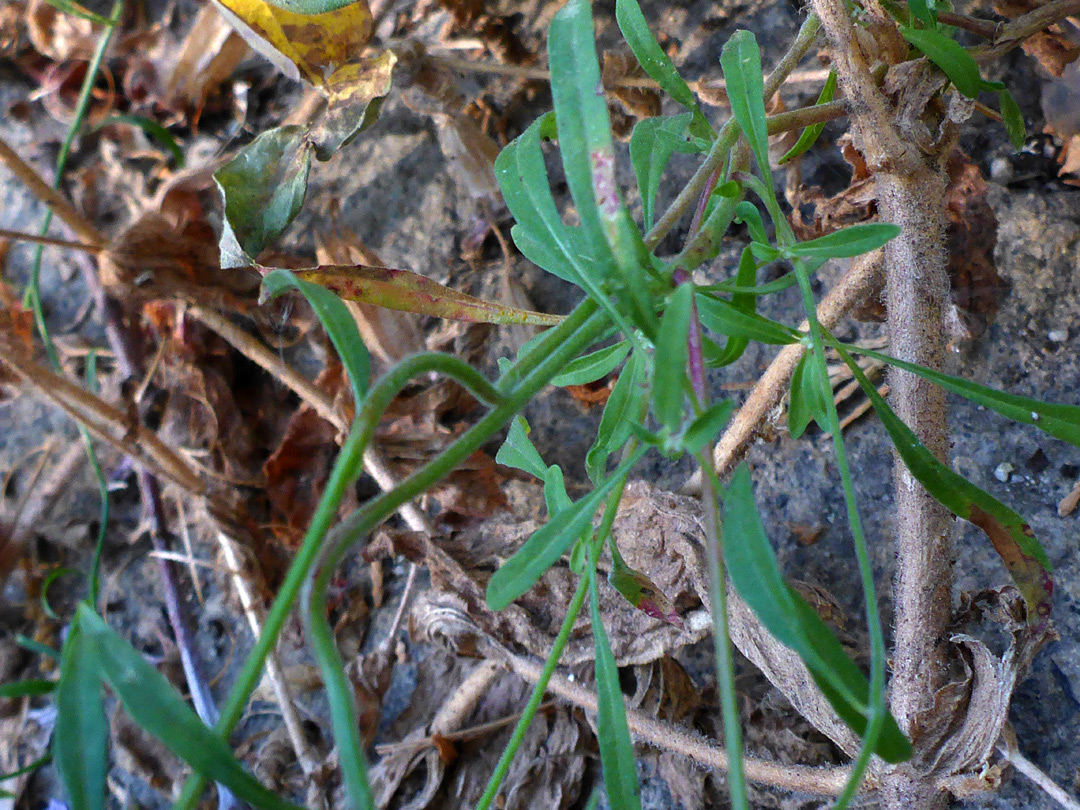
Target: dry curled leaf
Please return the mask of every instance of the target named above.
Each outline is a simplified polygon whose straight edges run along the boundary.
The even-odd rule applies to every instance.
[[[1059,23],[1046,30],[1039,31],[1024,39],[1022,47],[1026,54],[1037,59],[1041,66],[1053,76],[1060,76],[1067,65],[1075,61],[1080,54],[1080,47],[1065,32],[1066,23]],[[996,12],[1010,18],[1015,18],[1038,8],[1044,4],[1039,0],[996,0],[994,7]]]

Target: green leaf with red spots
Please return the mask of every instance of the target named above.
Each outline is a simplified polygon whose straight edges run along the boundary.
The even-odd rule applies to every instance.
[[[986,533],[1028,605],[1029,621],[1043,622],[1049,619],[1052,607],[1052,568],[1047,555],[1028,524],[1022,516],[939,461],[892,410],[845,349],[837,345],[838,351],[873,405],[903,461],[913,475],[931,495],[954,514],[976,525]]]
[[[417,314],[470,322],[527,325],[552,326],[560,323],[563,317],[524,310],[475,298],[440,284],[418,274],[403,270],[363,265],[327,265],[318,267],[292,270],[292,274],[301,280],[323,286],[344,299]],[[259,268],[265,272],[271,268]]]

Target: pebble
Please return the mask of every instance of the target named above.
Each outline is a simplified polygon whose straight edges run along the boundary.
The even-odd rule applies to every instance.
[[[1009,462],[1003,462],[994,469],[994,477],[999,481],[1006,484],[1010,479],[1011,475],[1015,468],[1013,464]]]
[[[1047,338],[1050,342],[1057,343],[1065,343],[1068,339],[1068,331],[1063,329],[1057,329],[1049,332],[1048,331]]]

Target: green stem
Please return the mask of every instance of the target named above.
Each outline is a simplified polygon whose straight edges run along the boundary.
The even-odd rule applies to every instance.
[[[869,765],[871,756],[884,725],[887,714],[885,702],[885,668],[886,652],[871,563],[856,500],[838,414],[832,396],[826,398],[829,427],[845,496],[846,508],[854,543],[865,604],[871,652],[870,692],[868,696],[867,724],[859,754],[852,768],[851,776],[834,806],[835,810],[846,808],[856,792]],[[812,361],[817,364],[819,379],[828,380],[824,346],[823,330],[816,316],[816,309],[807,269],[803,261],[797,260],[794,264],[807,318],[811,327]]]
[[[712,175],[725,161],[739,134],[738,126],[733,116],[725,123],[702,164],[663,215],[645,237],[645,244],[651,251],[673,227],[706,186]],[[764,83],[764,98],[766,105],[817,39],[821,24],[816,14],[811,13],[803,23],[792,45]]]
[[[582,576],[568,608],[567,614],[552,647],[539,678],[504,750],[477,805],[475,810],[487,810],[496,796],[513,760],[543,699],[548,684],[557,666],[577,618],[581,611],[588,588],[588,577]]]
[[[541,342],[549,349],[537,360],[535,348],[520,361],[532,367],[514,388],[499,395],[503,401],[441,454],[406,478],[393,490],[375,498],[344,521],[325,542],[342,553],[351,541],[366,534],[404,503],[420,494],[446,475],[504,426],[570,359],[597,340],[608,326],[606,317],[590,299],[581,304],[558,326],[552,329],[552,340]],[[260,679],[263,667],[312,568],[320,556],[325,536],[336,513],[336,508],[347,488],[359,473],[362,462],[364,427],[358,419],[342,448],[320,505],[281,587],[265,619],[263,631],[248,657],[222,709],[216,732],[226,739],[238,723],[249,698]],[[190,777],[174,805],[175,810],[191,810],[208,783],[197,774]]]
[[[719,505],[720,485],[712,468],[713,445],[710,441],[698,456],[703,474],[702,499],[707,559],[710,581],[710,605],[713,627],[714,653],[721,704],[726,749],[729,761],[727,780],[732,806],[738,810],[749,809],[743,761],[743,751],[734,673],[734,658],[729,631],[730,622],[727,603],[726,574],[722,552],[723,536]]]
[[[72,122],[69,126],[57,157],[53,188],[59,188],[75,140],[85,119],[92,97],[92,91],[107,49],[123,11],[123,0],[115,0],[106,28],[93,53],[78,97]],[[97,481],[99,493],[99,531],[89,585],[91,604],[96,605],[97,600],[99,564],[110,512],[110,501],[107,481],[95,451],[89,431],[81,423],[78,428],[92,470]],[[40,289],[40,277],[44,245],[39,243],[36,247],[25,299],[31,310],[49,362],[55,371],[61,372],[61,364],[45,320]],[[49,208],[46,212],[40,232],[42,237],[46,237],[54,214]],[[92,375],[93,362],[87,364],[87,376]]]

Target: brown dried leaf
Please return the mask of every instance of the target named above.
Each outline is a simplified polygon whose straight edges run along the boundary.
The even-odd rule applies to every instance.
[[[608,94],[608,103],[614,135],[621,140],[627,140],[636,122],[641,119],[659,116],[662,112],[660,92],[655,88],[643,86],[634,86],[632,80],[647,77],[636,58],[628,48],[604,52],[601,80]]]
[[[1075,61],[1080,54],[1080,46],[1076,45],[1063,30],[1063,24],[1057,24],[1046,30],[1038,32],[1023,41],[1022,46],[1025,52],[1036,59],[1053,76],[1060,76],[1067,65]],[[1038,0],[996,0],[994,8],[998,13],[1010,18],[1015,18],[1038,8],[1044,4]]]
[[[122,708],[115,708],[110,719],[110,733],[116,764],[127,772],[144,780],[156,790],[175,799],[178,795],[180,787],[187,774],[186,766],[160,741],[137,725]]]
[[[162,103],[164,107],[189,115],[197,123],[208,98],[217,91],[232,74],[249,50],[244,41],[211,5],[204,5],[199,11],[192,26],[179,47],[179,53],[172,57]]]
[[[219,265],[214,232],[206,220],[175,223],[158,213],[148,213],[118,234],[100,256],[99,266],[103,285],[117,296],[127,299],[147,300],[176,298],[209,307],[246,311],[253,307],[260,281],[256,273],[243,269],[222,270]]]
[[[274,514],[273,522],[275,533],[287,546],[295,548],[314,515],[338,450],[336,428],[324,419],[307,403],[303,403],[290,418],[281,441],[262,467],[266,482],[266,494]],[[333,398],[345,391],[346,386],[341,365],[336,363],[321,372],[314,385]]]
[[[380,807],[386,807],[413,773],[422,771],[425,775],[423,786],[401,806],[410,810],[422,810],[430,805],[441,787],[448,763],[441,754],[442,750],[434,738],[459,730],[471,715],[502,672],[501,666],[495,662],[486,661],[473,665],[471,672],[459,683],[454,691],[446,692],[442,687],[453,685],[456,679],[447,677],[448,672],[428,671],[432,681],[416,681],[424,684],[424,690],[445,695],[436,705],[438,710],[429,722],[412,730],[405,739],[371,769],[370,778],[376,804]],[[429,662],[440,657],[437,651],[425,661]],[[434,704],[424,701],[426,709]]]
[[[989,188],[978,167],[961,150],[956,150],[947,164],[949,183],[946,199],[948,265],[953,303],[968,315],[976,337],[982,334],[996,313],[1000,302],[1009,285],[996,272],[994,253],[997,242],[998,221],[987,199]]]
[[[61,12],[44,0],[30,0],[26,18],[29,37],[35,49],[40,53],[57,62],[73,59],[86,60],[91,57],[102,31],[102,26],[96,25],[90,21]]]
[[[961,676],[943,687],[935,702],[932,715],[915,719],[921,727],[914,737],[933,773],[943,777],[953,795],[960,799],[992,788],[1001,775],[994,774],[990,760],[1007,722],[1013,691],[1040,649],[1058,636],[1048,623],[1031,623],[1025,620],[1027,609],[1022,598],[1015,588],[1010,587],[966,598],[961,613],[970,620],[981,618],[1000,624],[1011,634],[1010,645],[1000,659],[981,640],[964,633],[953,634],[950,639],[957,647],[964,670]]]

